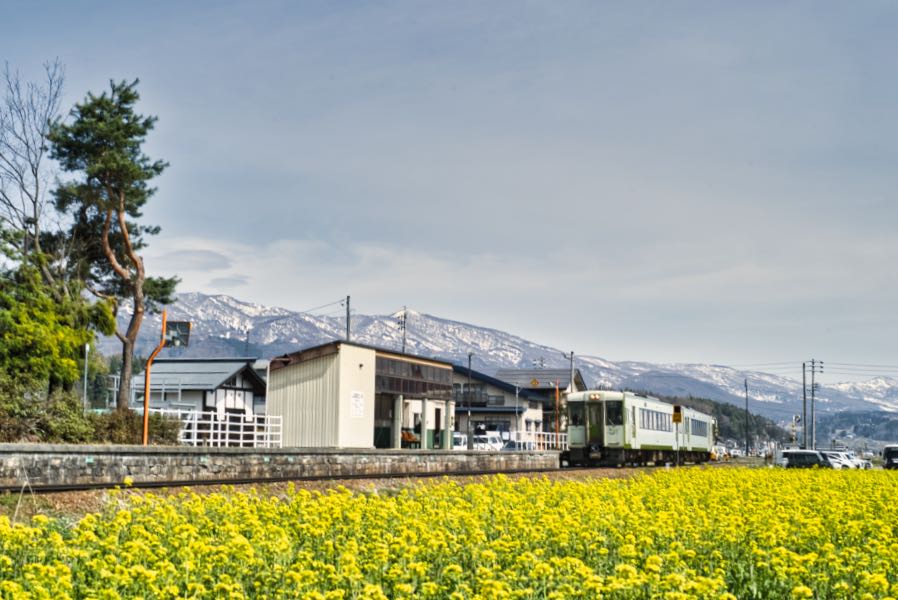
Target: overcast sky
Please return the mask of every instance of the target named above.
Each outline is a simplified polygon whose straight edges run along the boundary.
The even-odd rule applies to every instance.
[[[144,254],[150,272],[181,276],[181,290],[231,294],[239,299],[303,310],[350,294],[355,311],[386,314],[407,305],[418,311],[513,332],[538,342],[612,359],[740,364],[810,359],[898,365],[898,234],[898,152],[898,5],[892,2],[371,2],[230,2],[2,2],[0,56],[27,76],[38,77],[42,60],[57,57],[67,66],[66,107],[109,86],[107,80],[140,78],[140,111],[160,117],[146,151],[171,163],[144,215],[164,229]]]

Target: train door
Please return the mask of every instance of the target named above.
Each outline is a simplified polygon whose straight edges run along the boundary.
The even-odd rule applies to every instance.
[[[624,402],[620,401],[607,401],[605,404],[605,425],[606,429],[605,436],[605,446],[615,446],[620,447],[624,444],[625,430]]]
[[[587,440],[590,445],[594,445],[603,446],[605,437],[604,416],[604,403],[589,403],[587,406]]]

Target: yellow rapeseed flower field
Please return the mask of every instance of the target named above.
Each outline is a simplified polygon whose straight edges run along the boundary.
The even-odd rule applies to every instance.
[[[225,490],[202,496],[189,491],[168,497],[127,493],[103,512],[89,515],[73,526],[41,516],[22,526],[0,516],[0,594],[5,598],[296,598],[319,599],[436,598],[456,599],[501,598],[714,598],[898,598],[898,473],[882,471],[806,471],[692,468],[661,471],[628,479],[553,482],[542,478],[512,480],[500,476],[466,486],[447,481],[417,485],[395,494],[291,491],[284,498]]]

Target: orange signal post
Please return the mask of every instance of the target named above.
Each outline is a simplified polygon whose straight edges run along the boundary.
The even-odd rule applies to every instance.
[[[556,378],[555,383],[555,447],[557,448],[561,446],[561,444],[558,437],[561,433],[561,428],[559,424],[558,405],[558,381]]]
[[[154,359],[166,344],[166,331],[167,319],[166,310],[162,311],[162,330],[160,343],[151,354],[148,359],[146,364],[143,409],[143,424],[142,443],[144,447],[148,445],[149,413],[150,379],[151,367]]]

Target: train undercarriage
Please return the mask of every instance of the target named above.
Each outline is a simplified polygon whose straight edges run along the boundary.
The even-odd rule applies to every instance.
[[[698,464],[710,461],[710,455],[709,451],[689,450],[657,449],[632,449],[614,448],[583,447],[571,449],[562,456],[563,465],[565,460],[569,466],[597,466],[612,467],[678,464]]]

